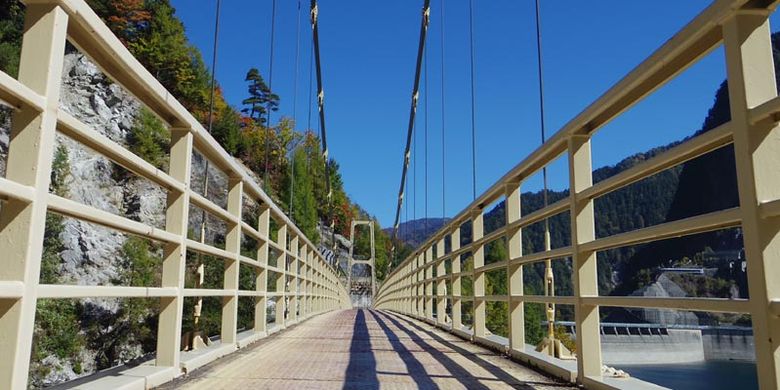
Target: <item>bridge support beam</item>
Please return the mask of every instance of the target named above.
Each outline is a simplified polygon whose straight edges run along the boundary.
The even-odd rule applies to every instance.
[[[762,218],[760,208],[762,202],[780,199],[780,175],[777,170],[780,165],[780,128],[773,119],[751,124],[750,115],[751,109],[777,97],[777,93],[769,18],[770,10],[740,10],[723,24],[723,31],[727,68],[731,117],[734,128],[734,144],[744,244],[747,262],[747,269],[759,388],[773,390],[780,389],[780,318],[771,314],[770,306],[772,301],[780,298],[780,220],[778,216]]]
[[[7,164],[7,179],[34,188],[34,197],[30,202],[13,199],[4,204],[0,218],[0,252],[4,256],[0,268],[0,281],[13,281],[23,285],[23,295],[19,298],[0,299],[0,350],[3,354],[0,364],[0,389],[27,389],[27,383],[37,302],[36,290],[39,280],[47,207],[47,198],[53,155],[68,16],[60,7],[47,4],[27,4],[18,80],[45,99],[44,111],[38,111],[30,107],[24,107],[14,113]]]

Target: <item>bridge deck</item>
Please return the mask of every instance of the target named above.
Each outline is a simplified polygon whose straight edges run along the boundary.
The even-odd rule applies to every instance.
[[[557,389],[570,387],[487,350],[408,318],[381,311],[359,310],[342,310],[321,315],[199,370],[188,377],[165,386],[166,389],[233,389],[238,388],[355,389],[392,388],[498,389],[505,388],[538,389]]]

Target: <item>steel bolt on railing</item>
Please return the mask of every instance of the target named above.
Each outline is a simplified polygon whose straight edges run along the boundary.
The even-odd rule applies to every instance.
[[[599,307],[655,308],[751,314],[754,335],[758,378],[760,389],[780,390],[780,221],[780,99],[777,95],[768,17],[778,3],[774,1],[719,0],[714,2],[654,53],[500,179],[394,269],[379,288],[374,307],[413,316],[477,342],[505,350],[514,357],[592,388],[616,388],[621,383],[602,376]],[[731,121],[603,181],[592,184],[591,137],[600,128],[722,44],[724,48],[731,108]],[[598,290],[596,252],[730,227],[742,227],[748,267],[750,299],[674,298],[600,296]],[[594,199],[729,144],[734,145],[741,206],[596,239],[594,223]],[[577,365],[573,371],[525,348],[524,303],[551,303],[575,306]],[[568,159],[570,196],[527,215],[520,215],[521,183],[565,153]],[[523,288],[523,265],[572,256],[574,296],[525,295]],[[570,212],[571,245],[531,254],[522,254],[522,234],[525,227],[565,212]],[[508,302],[508,345],[501,345],[486,335],[485,310],[487,302]],[[502,198],[506,201],[506,225],[486,235],[483,230],[484,208]],[[509,294],[498,296],[485,296],[486,272],[506,269]],[[506,238],[509,258],[485,265],[485,245]],[[473,327],[465,329],[461,321],[465,302],[472,302]],[[472,226],[472,241],[461,248],[461,226],[469,221]],[[462,296],[463,277],[473,280],[473,297]],[[473,270],[461,270],[461,262],[467,252],[473,255]],[[450,241],[451,250],[445,254],[445,239]],[[444,311],[451,304],[451,318]],[[431,257],[435,246],[437,258]],[[446,261],[452,264],[447,273]]]
[[[328,264],[315,247],[239,164],[210,136],[196,119],[138,62],[83,0],[27,0],[25,26],[18,80],[0,72],[0,99],[15,108],[6,177],[0,179],[0,251],[3,255],[0,271],[0,350],[5,355],[0,361],[0,389],[26,389],[37,301],[41,299],[54,299],[100,297],[158,298],[160,303],[156,355],[153,364],[112,379],[112,385],[139,383],[143,386],[156,386],[284,327],[325,311],[350,307],[349,297],[334,268]],[[45,285],[39,283],[46,212],[52,212],[103,226],[124,233],[148,238],[164,244],[161,285],[157,287]],[[59,108],[60,85],[66,39],[94,61],[113,81],[125,88],[167,124],[171,133],[169,172],[160,170]],[[48,193],[55,139],[57,130],[137,175],[156,183],[168,191],[165,229],[159,229]],[[181,348],[181,328],[184,298],[196,296],[222,297],[220,347],[199,356],[198,362],[189,362]],[[227,210],[191,190],[190,177],[194,149],[202,154],[229,176]],[[184,287],[185,262],[189,251],[225,259],[224,282],[222,289],[190,289]],[[194,205],[223,220],[227,226],[225,250],[187,238],[189,206]],[[239,296],[255,298],[254,329],[240,334],[237,328]],[[243,221],[241,213],[245,196],[262,207],[257,229]],[[255,272],[256,290],[239,290],[239,269],[241,264],[251,267]],[[244,257],[240,252],[242,233],[261,244],[255,258]],[[276,299],[276,328],[266,329],[266,302]],[[269,271],[276,275],[276,292],[268,292]],[[276,242],[271,239],[271,218],[279,225]],[[272,249],[280,253],[275,266],[269,265],[269,254]]]

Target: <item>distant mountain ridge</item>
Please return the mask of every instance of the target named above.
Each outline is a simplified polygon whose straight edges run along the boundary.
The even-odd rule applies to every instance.
[[[421,218],[405,222],[402,222],[399,226],[398,237],[403,243],[412,247],[416,248],[426,240],[433,234],[449,222],[452,218]],[[382,230],[389,235],[392,235],[392,228],[386,228]]]

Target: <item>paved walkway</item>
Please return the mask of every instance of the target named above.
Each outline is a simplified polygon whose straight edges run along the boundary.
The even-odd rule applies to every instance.
[[[268,338],[194,372],[186,378],[167,385],[165,389],[356,389],[437,389],[554,389],[571,388],[530,369],[445,332],[406,317],[382,311],[362,310],[344,310],[323,314]]]

